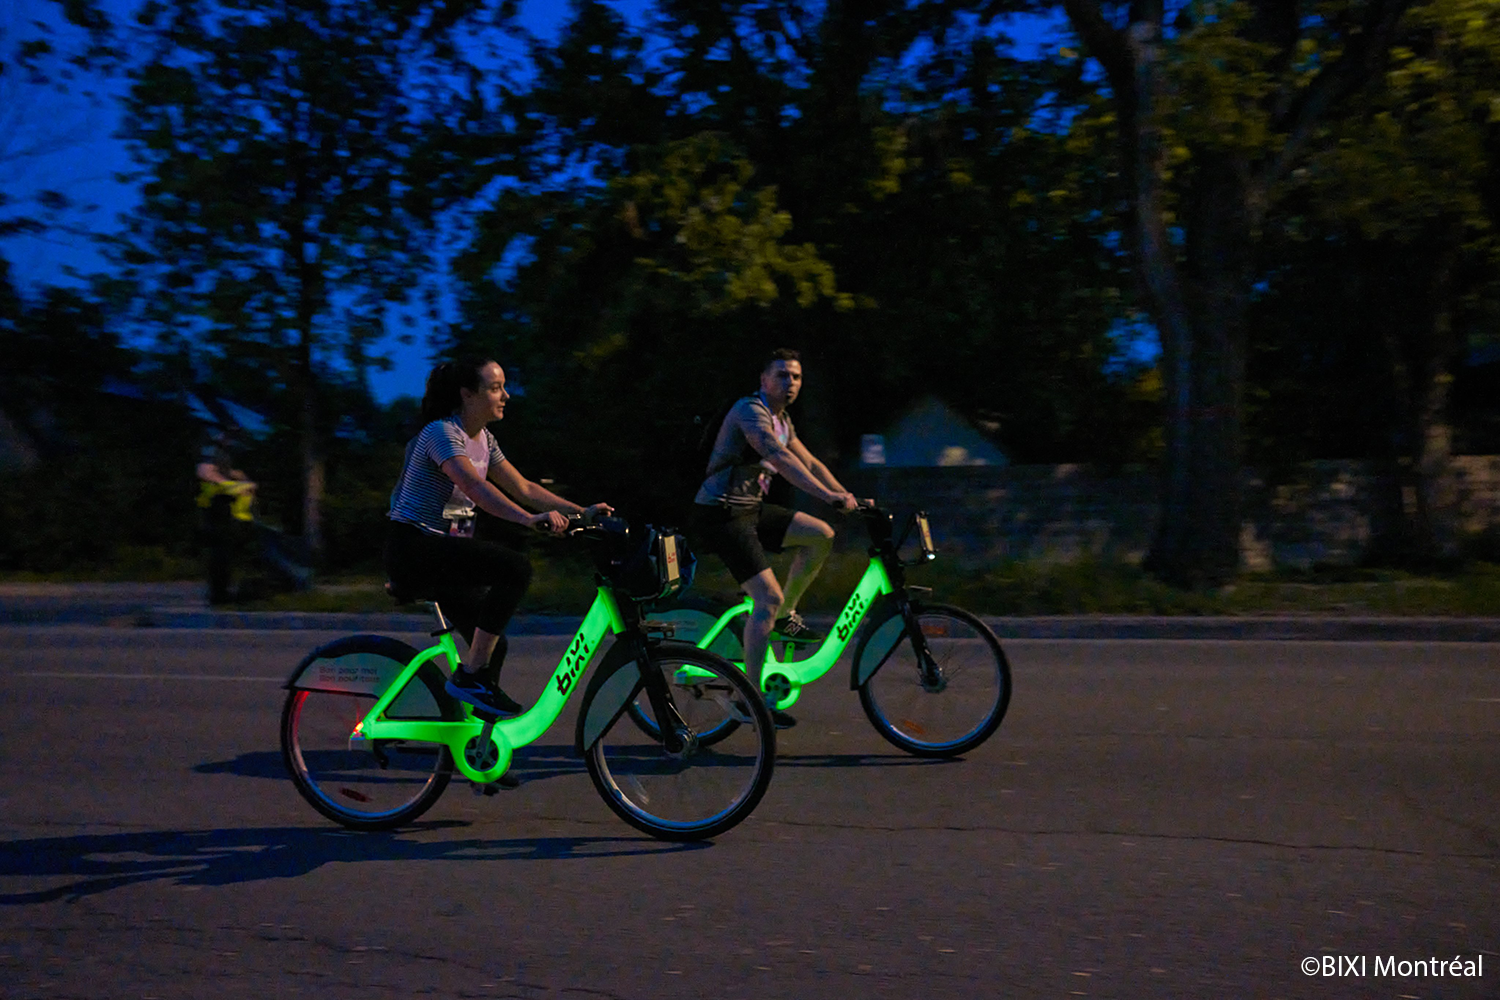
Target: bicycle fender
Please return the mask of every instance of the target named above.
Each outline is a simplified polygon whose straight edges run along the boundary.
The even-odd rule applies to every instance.
[[[637,650],[631,642],[616,642],[608,651],[593,674],[585,691],[576,726],[575,743],[580,754],[586,754],[597,741],[616,721],[644,685],[637,663]]]
[[[869,626],[862,629],[851,660],[850,675],[850,690],[858,690],[883,666],[906,637],[905,623],[899,612],[899,605],[894,595],[882,596],[868,615]],[[914,609],[918,606],[913,602]]]
[[[398,664],[398,670],[414,658],[418,652],[404,642],[383,635],[361,634],[340,638],[315,649],[295,666],[282,686],[286,690],[302,689],[352,693],[372,694],[384,688],[394,676],[382,677],[375,664],[361,662],[369,658],[359,654],[377,653],[380,665]]]

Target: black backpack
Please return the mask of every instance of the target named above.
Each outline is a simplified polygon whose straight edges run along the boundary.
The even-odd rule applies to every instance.
[[[691,445],[683,461],[685,469],[693,481],[692,492],[695,493],[709,475],[708,466],[718,435],[729,412],[745,396],[741,395],[728,399],[707,417],[700,415],[694,417],[687,436]],[[791,506],[792,489],[788,481],[778,475],[773,477],[766,499],[770,503]],[[758,459],[758,453],[747,445],[733,464],[750,464]],[[713,472],[722,471],[722,467]]]
[[[724,402],[706,418],[702,415],[698,415],[693,418],[692,448],[687,460],[700,485],[709,476],[708,465],[718,435],[728,414],[743,396],[736,396]],[[741,459],[748,459],[748,454],[741,454]],[[753,451],[747,447],[746,453]]]

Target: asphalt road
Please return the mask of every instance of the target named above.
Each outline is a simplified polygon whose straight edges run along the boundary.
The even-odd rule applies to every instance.
[[[1500,998],[1500,646],[1486,644],[1086,641],[1008,641],[1016,694],[999,734],[963,761],[933,763],[902,756],[873,733],[837,672],[803,693],[797,728],[782,734],[776,780],[755,816],[711,845],[667,846],[635,833],[600,803],[569,743],[571,719],[516,756],[521,789],[479,799],[458,782],[417,827],[390,835],[352,835],[329,825],[302,802],[282,772],[276,737],[282,678],[320,633],[55,627],[0,628],[0,998],[559,997],[783,997]],[[565,637],[518,638],[507,685],[522,701],[539,689]],[[1318,967],[1364,975],[1306,976],[1306,959]]]

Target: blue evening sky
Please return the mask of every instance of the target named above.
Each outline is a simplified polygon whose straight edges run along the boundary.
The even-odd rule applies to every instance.
[[[37,235],[19,235],[0,240],[0,253],[10,262],[13,277],[25,295],[47,285],[79,285],[88,274],[106,267],[90,236],[114,231],[118,215],[136,204],[135,186],[117,177],[133,167],[122,143],[112,137],[120,121],[117,109],[109,100],[89,101],[75,92],[43,92],[17,86],[13,74],[0,75],[0,190],[17,203],[45,190],[60,191],[74,206],[58,218],[64,224]],[[395,322],[383,350],[395,364],[390,372],[371,374],[371,389],[381,402],[421,393],[433,348],[421,325],[403,328]],[[38,19],[57,25],[56,5],[48,0],[0,0],[0,44],[8,50],[15,38],[35,35],[29,23]],[[546,39],[554,39],[568,11],[568,0],[521,0],[520,21],[532,33]],[[1021,49],[1035,48],[1057,25],[1034,20],[1026,29],[1013,22],[1011,28]],[[649,7],[649,0],[609,0],[612,6],[636,22]],[[102,0],[105,7],[119,20],[127,19],[140,0]],[[123,82],[93,83],[106,96],[123,91]]]
[[[19,235],[0,240],[0,253],[10,262],[13,278],[25,295],[47,285],[81,285],[86,274],[103,270],[106,264],[90,236],[114,231],[118,214],[133,208],[137,200],[134,185],[116,179],[133,167],[122,143],[112,137],[119,123],[119,114],[111,102],[92,102],[77,94],[24,90],[0,76],[0,190],[18,202],[46,189],[63,193],[75,206],[59,217],[64,225],[38,235]],[[393,370],[371,375],[371,390],[384,403],[404,394],[420,396],[430,364],[431,347],[418,328],[405,344],[395,323],[383,350],[393,358]],[[60,23],[50,0],[0,0],[0,45],[35,34],[29,23],[38,19],[54,25]],[[522,0],[519,20],[530,32],[546,39],[554,38],[568,10],[567,0]],[[104,5],[115,18],[124,19],[138,6],[138,0],[104,0]],[[646,6],[644,0],[615,0],[610,5],[633,18]],[[119,93],[124,87],[120,83],[94,85],[106,93]]]

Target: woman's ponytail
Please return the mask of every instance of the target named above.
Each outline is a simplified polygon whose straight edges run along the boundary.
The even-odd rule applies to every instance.
[[[443,362],[436,365],[428,376],[421,408],[421,421],[424,426],[431,421],[445,419],[462,408],[461,387],[478,392],[480,379],[480,370],[493,359],[474,356]]]

